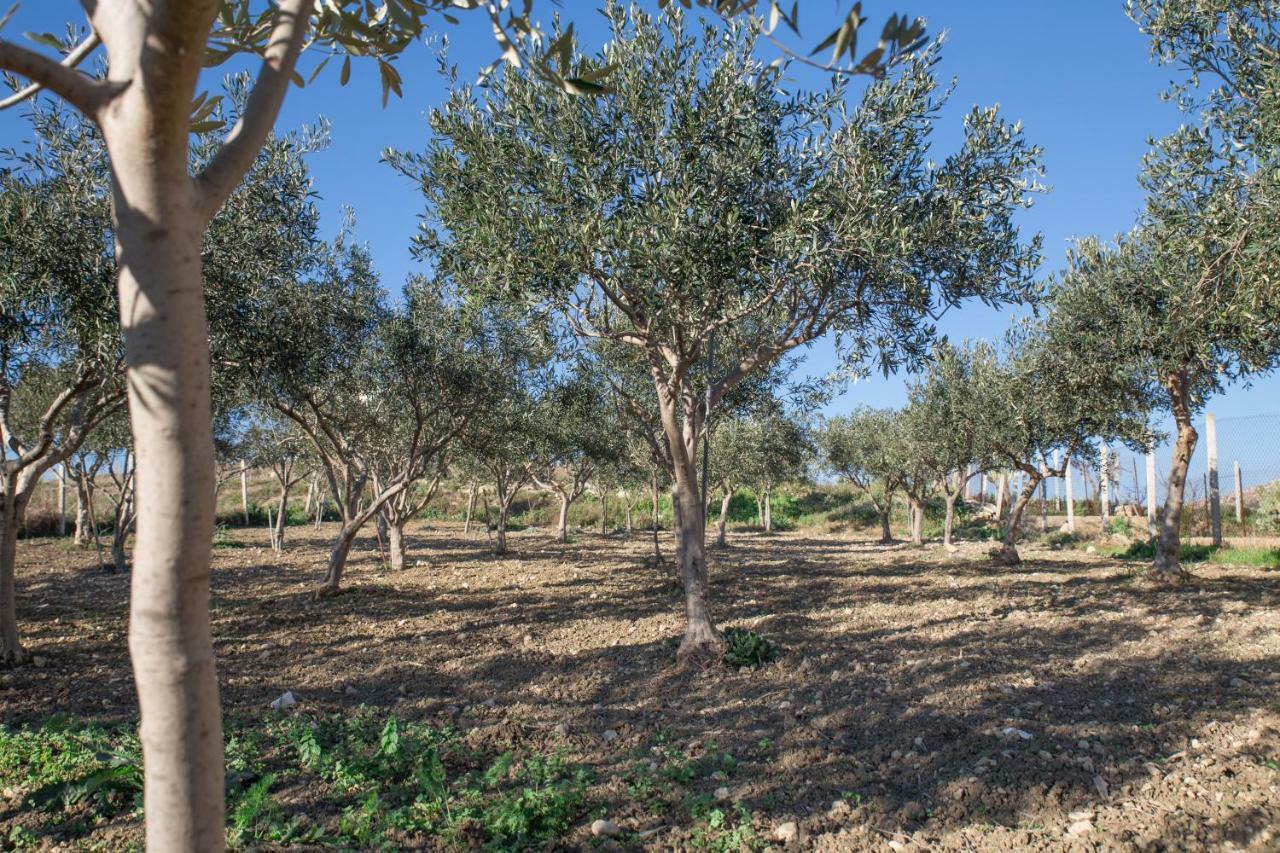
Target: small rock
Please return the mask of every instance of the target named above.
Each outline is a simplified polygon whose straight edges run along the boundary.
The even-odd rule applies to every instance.
[[[602,738],[607,744],[617,739],[618,733],[614,730],[611,729],[603,731]]]
[[[1086,549],[1086,554],[1097,554],[1097,548],[1093,545],[1089,545]]]
[[[887,841],[889,848],[895,851],[901,851],[907,849],[904,843],[895,839]]]
[[[295,706],[297,701],[294,695],[291,691],[285,691],[281,696],[269,703],[270,710],[282,711]]]
[[[783,710],[788,709],[792,707],[792,702],[784,700],[777,705],[778,709]]]
[[[836,799],[831,805],[829,813],[831,817],[841,817],[850,814],[852,810],[847,801],[840,799]]]
[[[799,833],[797,824],[793,821],[788,821],[776,826],[773,832],[773,838],[779,842],[786,843],[793,841],[797,838]]]
[[[621,830],[614,822],[604,819],[597,819],[591,824],[590,831],[593,836],[602,837],[615,837],[621,835]]]
[[[1073,811],[1069,813],[1068,817],[1072,822],[1091,821],[1094,819],[1094,811],[1086,809],[1084,810]]]
[[[565,736],[567,733],[567,726],[563,723],[557,723],[553,728],[553,733],[559,736]]]
[[[726,786],[722,786],[715,789],[714,794],[715,799],[719,801],[727,801],[730,797],[730,789]]]
[[[1030,740],[1034,738],[1034,734],[1021,729],[1013,727],[1005,727],[1001,732],[1007,737],[1015,737],[1015,736],[1024,740]]]
[[[1229,686],[1233,688],[1240,688],[1246,685],[1245,681],[1238,677],[1234,677],[1230,679]],[[37,663],[37,667],[43,664]],[[40,660],[38,657],[36,660]]]
[[[358,692],[355,687],[351,685],[347,685],[344,689],[344,694],[348,696],[356,696]]]
[[[1077,743],[1078,748],[1083,751],[1089,750],[1090,746],[1090,742],[1086,739],[1080,739]]]
[[[37,668],[44,668],[48,663],[48,658],[41,655],[36,655],[32,657],[32,664]]]
[[[745,666],[740,666],[738,670],[739,674],[750,674],[752,668]]]
[[[1081,820],[1073,822],[1068,828],[1067,833],[1068,836],[1078,836],[1087,834],[1092,832],[1094,827],[1091,820]]]

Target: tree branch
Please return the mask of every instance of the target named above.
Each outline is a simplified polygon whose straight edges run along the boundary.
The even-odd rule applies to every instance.
[[[254,86],[241,116],[217,152],[197,179],[201,207],[206,220],[210,220],[247,173],[274,125],[305,40],[309,19],[315,0],[282,0],[276,12],[272,33]]]
[[[99,44],[95,33],[60,62],[12,42],[0,39],[0,67],[31,80],[33,84],[0,103],[0,109],[9,107],[26,99],[41,88],[54,92],[88,117],[95,118],[100,109],[116,89],[108,84],[76,71],[75,66]]]
[[[89,36],[66,55],[59,64],[73,70],[100,45],[101,41],[96,32],[91,32]],[[7,98],[0,100],[0,110],[5,110],[25,101],[46,87],[43,83],[35,82],[23,88]]]

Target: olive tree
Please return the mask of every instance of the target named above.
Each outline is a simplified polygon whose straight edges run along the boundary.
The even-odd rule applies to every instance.
[[[982,456],[992,458],[1023,474],[1022,484],[1008,512],[998,562],[1015,565],[1021,561],[1016,546],[1024,509],[1045,477],[1063,477],[1070,458],[1096,450],[1098,442],[1122,441],[1136,448],[1146,447],[1152,437],[1147,425],[1149,411],[1147,398],[1133,371],[1123,364],[1105,362],[1078,348],[1054,346],[1057,339],[1041,322],[1022,322],[1009,331],[1002,351],[988,344],[974,344],[960,350],[958,356],[968,361],[972,398],[982,403],[974,409]]]
[[[849,414],[828,418],[817,431],[817,445],[823,467],[854,485],[870,502],[880,521],[882,545],[894,542],[891,520],[894,497],[903,487],[908,471],[902,457],[904,443],[900,435],[901,425],[899,413],[893,410],[859,407]]]
[[[472,313],[453,299],[446,282],[417,278],[407,284],[403,308],[389,307],[367,249],[354,242],[348,226],[321,255],[316,274],[271,291],[258,319],[264,330],[290,328],[288,346],[280,345],[264,366],[261,383],[266,402],[290,420],[309,441],[343,523],[333,543],[321,595],[338,592],[346,560],[360,530],[391,500],[434,471],[442,453],[464,428],[484,398],[486,331],[476,326]]]
[[[612,10],[614,37],[590,65],[612,70],[610,99],[571,99],[539,85],[531,75],[512,68],[482,91],[463,88],[430,117],[435,137],[423,155],[393,155],[392,163],[419,182],[430,207],[419,243],[475,277],[477,289],[521,288],[559,313],[578,336],[634,347],[649,373],[670,453],[677,512],[677,560],[685,591],[687,625],[679,659],[716,653],[722,641],[710,615],[697,452],[711,410],[736,384],[795,349],[832,333],[850,364],[874,358],[885,368],[916,360],[927,351],[935,312],[970,295],[997,302],[1020,298],[1037,250],[1020,242],[1013,215],[1030,201],[1040,153],[993,109],[970,112],[960,150],[943,157],[926,142],[944,98],[933,74],[937,48],[915,54],[884,78],[871,83],[855,106],[846,109],[847,85],[839,80],[823,92],[793,94],[785,89],[785,70],[763,66],[754,56],[758,30],[747,26],[700,30],[676,10],[657,17]]]
[[[990,466],[991,460],[983,456],[985,448],[978,431],[982,425],[979,409],[987,403],[976,395],[971,373],[972,365],[965,352],[943,343],[935,349],[933,360],[922,377],[910,387],[908,404],[902,414],[907,454],[913,459],[915,474],[911,479],[936,488],[942,492],[945,504],[943,545],[952,545],[956,504],[972,478]],[[913,529],[913,540],[922,539],[922,530]]]
[[[1128,11],[1151,38],[1153,55],[1162,63],[1180,65],[1188,74],[1169,91],[1184,110],[1199,110],[1200,121],[1156,142],[1139,177],[1148,199],[1135,228],[1109,246],[1092,239],[1079,243],[1057,285],[1055,320],[1061,344],[1079,346],[1101,359],[1133,366],[1147,383],[1147,393],[1172,415],[1175,426],[1174,447],[1164,504],[1160,509],[1152,580],[1175,585],[1189,577],[1181,562],[1180,536],[1187,471],[1199,437],[1192,422],[1211,396],[1230,384],[1274,369],[1280,356],[1280,177],[1276,131],[1280,117],[1280,82],[1275,75],[1275,56],[1280,44],[1280,12],[1270,0],[1191,2],[1184,0],[1132,0]]]

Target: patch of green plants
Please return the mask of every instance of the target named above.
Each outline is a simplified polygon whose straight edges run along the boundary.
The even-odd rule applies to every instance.
[[[586,813],[587,771],[558,756],[511,748],[485,754],[466,747],[457,732],[362,710],[340,715],[297,715],[226,721],[227,842],[234,848],[317,844],[347,849],[389,849],[427,844],[508,849],[538,848],[560,837]],[[14,845],[85,838],[100,821],[121,815],[140,820],[142,779],[139,746],[132,726],[102,727],[55,717],[36,728],[0,728],[0,785],[22,793],[21,811],[31,816],[3,840]],[[332,805],[332,814],[318,820],[278,798],[286,789]]]
[[[744,666],[757,668],[776,659],[778,651],[775,645],[764,636],[752,630],[736,627],[728,627],[723,631],[726,644],[723,660],[725,665],[736,668]]]
[[[229,528],[225,523],[220,523],[215,527],[212,544],[213,548],[223,549],[242,548],[244,544],[231,537]]]
[[[1239,565],[1269,568],[1280,568],[1280,549],[1263,547],[1226,547],[1218,548],[1213,546],[1183,543],[1181,550],[1181,561],[1185,563],[1199,563],[1206,562],[1222,565]],[[1122,560],[1139,560],[1146,561],[1154,559],[1156,550],[1155,542],[1149,539],[1136,541],[1123,548],[1099,548],[1101,552]]]
[[[697,849],[727,853],[746,850],[756,850],[763,848],[763,842],[753,827],[750,814],[741,803],[734,803],[728,811],[712,804],[709,798],[701,797],[696,800],[690,809],[691,815],[695,823],[691,836],[692,845]]]

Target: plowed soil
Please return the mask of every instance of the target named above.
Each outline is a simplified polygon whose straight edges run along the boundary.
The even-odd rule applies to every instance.
[[[622,845],[660,850],[692,848],[699,835],[629,783],[656,748],[696,757],[710,748],[733,755],[732,770],[692,778],[674,797],[728,790],[727,804],[741,803],[760,839],[779,848],[830,850],[1280,850],[1280,574],[1252,568],[1198,565],[1194,583],[1182,590],[1157,590],[1141,579],[1141,566],[1077,552],[1026,547],[1021,568],[996,568],[979,542],[948,549],[873,545],[853,537],[806,533],[731,536],[731,547],[712,554],[713,612],[721,624],[753,628],[781,646],[780,659],[758,670],[678,671],[672,663],[683,603],[668,574],[649,565],[649,535],[579,534],[563,546],[537,530],[511,536],[512,553],[496,558],[483,531],[464,538],[460,526],[433,523],[410,528],[410,568],[391,574],[369,542],[353,555],[342,596],[314,597],[333,526],[291,528],[283,556],[267,550],[265,531],[232,533],[244,547],[215,549],[214,622],[224,705],[229,714],[260,715],[282,691],[292,690],[303,708],[332,710],[362,704],[495,737],[544,744],[593,769],[589,803],[628,833],[622,841],[592,838],[588,818],[562,844],[571,849]],[[57,711],[110,722],[137,716],[125,640],[129,579],[100,573],[95,555],[51,540],[30,540],[19,546],[19,610],[27,648],[43,662],[0,674],[0,708],[7,723],[36,722]],[[776,829],[794,821],[796,837],[776,842]]]

